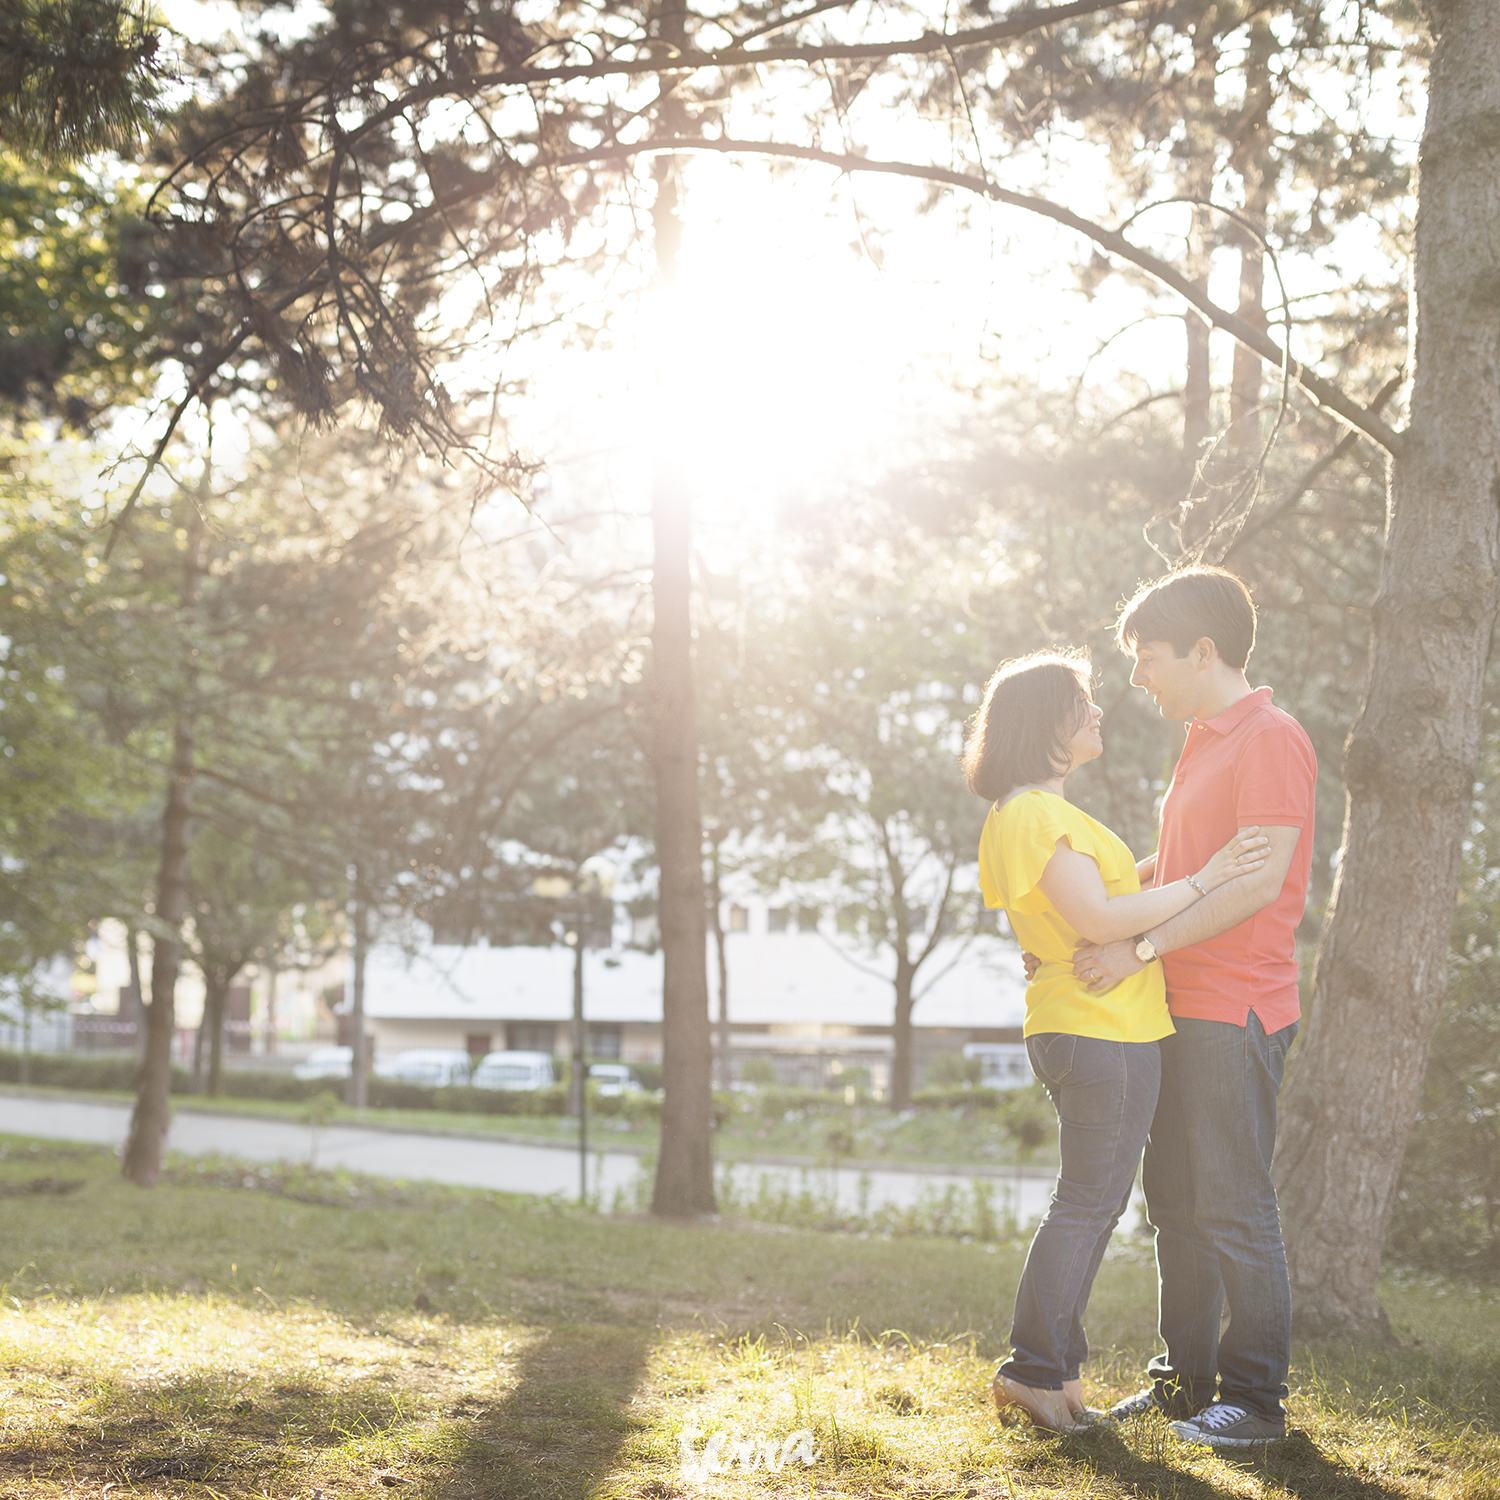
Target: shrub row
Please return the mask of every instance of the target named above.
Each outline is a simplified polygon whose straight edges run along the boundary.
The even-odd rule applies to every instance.
[[[529,1092],[506,1092],[463,1087],[433,1089],[373,1076],[367,1084],[370,1107],[519,1116],[560,1116],[566,1113],[567,1090],[564,1084]],[[133,1091],[139,1065],[134,1056],[32,1053],[29,1059],[29,1081],[38,1085],[85,1090]],[[1040,1125],[1051,1130],[1050,1114],[1036,1089],[1003,1091],[973,1086],[920,1090],[911,1101],[918,1110],[959,1109],[969,1118],[978,1110],[997,1112],[1020,1135],[1031,1135],[1038,1127],[1030,1123],[1041,1114]],[[847,1108],[841,1093],[815,1089],[767,1087],[752,1094],[714,1094],[714,1115],[720,1125],[736,1112],[774,1121],[794,1112],[806,1118],[842,1115]],[[335,1079],[298,1080],[288,1072],[225,1069],[220,1089],[223,1097],[303,1102],[325,1092],[343,1097],[343,1082]],[[591,1113],[644,1121],[660,1117],[660,1097],[648,1092],[599,1097],[591,1088]],[[0,1082],[19,1082],[21,1059],[19,1053],[0,1051]],[[188,1071],[173,1067],[171,1092],[182,1097],[192,1092]]]
[[[564,1085],[528,1092],[506,1092],[464,1087],[434,1089],[373,1076],[367,1083],[368,1103],[374,1108],[445,1111],[520,1116],[559,1116],[566,1113],[567,1091]],[[136,1088],[140,1063],[133,1055],[93,1055],[34,1053],[28,1058],[28,1081],[39,1086],[129,1093]],[[325,1093],[343,1096],[344,1083],[337,1079],[302,1080],[281,1072],[226,1069],[221,1078],[222,1097],[303,1102]],[[600,1115],[658,1119],[661,1103],[648,1093],[599,1097],[591,1090],[591,1110]],[[0,1050],[0,1083],[19,1083],[21,1075],[21,1055]],[[185,1096],[191,1093],[190,1073],[176,1066],[171,1071],[171,1094]]]

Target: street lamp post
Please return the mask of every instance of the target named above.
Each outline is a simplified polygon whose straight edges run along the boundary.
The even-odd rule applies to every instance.
[[[579,1205],[587,1203],[587,1041],[584,1001],[584,959],[589,921],[609,895],[613,885],[614,869],[608,861],[597,857],[583,862],[575,875],[543,875],[535,878],[532,889],[537,896],[567,903],[558,914],[564,927],[563,942],[573,949],[570,1104],[578,1120]]]

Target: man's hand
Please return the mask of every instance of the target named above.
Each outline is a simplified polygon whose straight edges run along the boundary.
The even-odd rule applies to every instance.
[[[1086,983],[1087,988],[1094,993],[1102,993],[1125,978],[1142,970],[1146,966],[1135,955],[1133,941],[1119,940],[1105,945],[1096,945],[1082,940],[1076,947],[1073,967],[1075,976]]]
[[[1028,984],[1034,979],[1036,972],[1041,965],[1041,960],[1035,955],[1023,949],[1023,963],[1026,980]]]

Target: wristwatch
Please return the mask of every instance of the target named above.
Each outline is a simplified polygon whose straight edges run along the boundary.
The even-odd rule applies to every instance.
[[[1134,951],[1137,959],[1143,963],[1148,963],[1158,960],[1159,955],[1153,943],[1145,934],[1136,937],[1134,941]]]

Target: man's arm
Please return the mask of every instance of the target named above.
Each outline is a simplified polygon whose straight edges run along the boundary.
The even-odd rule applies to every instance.
[[[1301,835],[1301,826],[1263,826],[1262,831],[1270,840],[1265,863],[1259,870],[1217,888],[1206,897],[1146,932],[1158,953],[1171,952],[1210,939],[1243,922],[1273,902],[1280,893]],[[1074,973],[1085,980],[1098,973],[1088,986],[1091,991],[1102,992],[1145,966],[1136,958],[1131,941],[1121,941],[1103,945],[1081,944],[1075,953]]]

